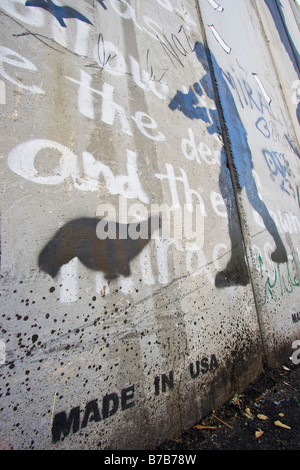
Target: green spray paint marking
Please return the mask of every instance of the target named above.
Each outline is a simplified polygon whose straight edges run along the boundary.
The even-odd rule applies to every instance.
[[[286,271],[283,275],[282,269],[279,264],[274,269],[274,274],[271,279],[268,274],[265,284],[265,293],[264,304],[266,304],[269,294],[273,298],[274,291],[277,286],[280,286],[280,291],[282,296],[286,293],[291,294],[296,288],[300,286],[300,261],[298,253],[296,255],[293,253],[291,254],[292,260],[288,259],[282,266],[286,266]],[[264,265],[263,260],[259,254],[260,274],[262,279],[266,278],[263,272]]]

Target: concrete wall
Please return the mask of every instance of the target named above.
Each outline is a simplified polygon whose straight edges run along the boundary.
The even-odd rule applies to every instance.
[[[37,0],[1,0],[0,95],[2,134],[1,147],[1,444],[16,449],[144,449],[179,434],[249,384],[261,373],[263,362],[276,367],[291,355],[293,341],[300,338],[300,290],[299,47],[299,8],[293,0],[256,1],[172,0],[90,0],[57,2]]]

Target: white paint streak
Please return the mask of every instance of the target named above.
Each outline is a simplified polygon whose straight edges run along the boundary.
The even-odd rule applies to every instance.
[[[23,23],[25,23],[31,26],[43,27],[45,23],[45,14],[46,14],[44,10],[40,8],[29,7],[25,5],[25,0],[1,0],[1,7],[7,12]]]
[[[68,47],[68,33],[67,28],[63,28],[58,22],[56,18],[53,15],[52,22],[52,31],[53,39],[59,44],[66,48]]]
[[[74,51],[78,54],[84,56],[86,56],[88,52],[88,40],[90,32],[90,25],[86,23],[81,21],[77,21],[76,23],[77,27],[77,32],[76,39],[74,47]]]
[[[223,12],[224,8],[222,7],[213,0],[208,0],[208,1],[210,4],[216,11]]]
[[[109,294],[109,288],[108,281],[104,278],[104,274],[101,272],[98,273],[96,273],[95,277],[95,281],[96,291],[98,294],[99,292],[102,297],[105,297],[105,295]]]
[[[60,301],[63,303],[70,303],[78,301],[78,257],[74,258],[67,264],[62,266],[60,272],[60,282],[61,286],[60,291]]]
[[[127,198],[137,198],[145,203],[149,203],[149,199],[140,182],[137,160],[137,154],[130,150],[126,150],[127,156],[127,175],[114,175],[112,171],[108,166],[97,160],[89,152],[83,152],[83,164],[85,177],[79,172],[78,163],[78,157],[68,148],[56,142],[42,139],[37,139],[19,145],[9,153],[7,162],[10,169],[15,173],[28,180],[39,184],[52,185],[61,184],[70,177],[73,179],[74,186],[79,190],[84,191],[88,190],[95,191],[99,190],[100,183],[99,182],[100,177],[104,179],[108,191],[112,194],[118,194]],[[57,167],[53,169],[53,174],[48,176],[40,176],[35,166],[35,160],[37,155],[41,150],[51,149],[61,154]]]
[[[5,83],[4,81],[0,81],[0,104],[1,104],[5,105],[6,103],[6,90]]]
[[[133,292],[134,290],[134,286],[133,279],[130,277],[126,277],[120,276],[120,281],[121,289],[123,294],[129,294]]]
[[[143,283],[149,286],[155,284],[155,281],[152,268],[151,261],[151,250],[149,245],[147,245],[141,253],[140,252],[139,259],[141,272]]]
[[[91,83],[92,79],[87,73],[82,70],[80,72],[80,86],[78,90],[78,100],[79,112],[85,116],[91,119],[95,119],[92,90],[94,91],[91,87]],[[70,80],[76,82],[69,77],[65,77]]]
[[[42,139],[37,139],[19,145],[8,154],[8,166],[12,171],[28,180],[36,183],[49,185],[62,183],[69,175],[78,173],[77,162],[77,156],[70,150],[66,147],[58,143]],[[36,156],[40,151],[46,148],[56,150],[62,154],[58,165],[53,172],[53,176],[40,176],[34,165]]]
[[[45,92],[41,90],[39,86],[33,85],[31,86],[25,85],[19,80],[15,79],[16,72],[9,75],[4,66],[4,64],[8,64],[9,66],[13,66],[19,68],[32,71],[36,71],[37,69],[34,64],[27,59],[11,49],[6,47],[0,46],[0,75],[11,83],[15,85],[19,88],[24,89],[32,93],[39,93],[44,94]]]
[[[269,95],[267,93],[261,81],[257,75],[256,73],[252,73],[252,74],[258,85],[267,103],[270,105],[272,100],[271,99]]]
[[[222,266],[220,265],[219,261],[222,257],[221,251],[222,253],[222,251],[226,253],[228,250],[227,246],[223,243],[219,243],[215,245],[213,251],[213,255],[214,265],[217,271],[221,271],[222,270]]]
[[[208,25],[212,32],[214,36],[217,41],[228,55],[229,53],[230,55],[231,49],[222,38],[214,26],[215,25]]]
[[[171,239],[165,240],[156,238],[155,242],[157,253],[158,280],[159,283],[163,285],[167,284],[169,281],[169,277],[168,258],[168,254],[169,250],[172,245],[180,252],[184,252],[184,249],[180,243],[175,239]]]

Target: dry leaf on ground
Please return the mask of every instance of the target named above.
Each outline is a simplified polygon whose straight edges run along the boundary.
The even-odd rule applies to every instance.
[[[262,414],[258,414],[257,417],[262,420],[267,420],[268,418],[268,417]]]
[[[278,420],[274,422],[275,425],[286,429],[290,429],[292,428],[282,423]]]

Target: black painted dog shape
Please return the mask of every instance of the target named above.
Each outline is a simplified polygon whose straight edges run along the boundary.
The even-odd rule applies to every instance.
[[[56,277],[61,267],[76,257],[89,269],[103,272],[108,280],[114,279],[121,275],[128,277],[131,273],[130,268],[130,261],[136,257],[150,241],[153,231],[161,227],[160,216],[152,216],[138,224],[134,223],[136,227],[141,226],[139,231],[148,237],[133,239],[130,236],[130,224],[120,224],[116,222],[106,222],[108,234],[111,228],[117,234],[115,238],[100,239],[97,235],[97,224],[104,219],[98,218],[92,218],[84,217],[73,220],[63,225],[46,245],[39,254],[38,263],[39,268],[53,278]],[[128,235],[124,239],[124,233]]]

